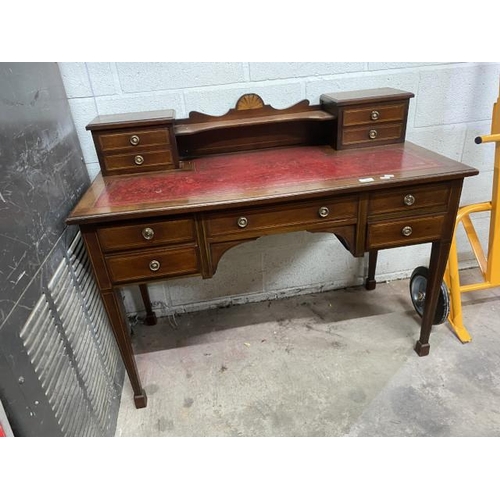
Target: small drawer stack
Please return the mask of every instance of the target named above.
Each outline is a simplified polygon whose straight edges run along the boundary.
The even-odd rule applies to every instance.
[[[395,188],[377,191],[370,195],[368,209],[368,223],[366,243],[366,250],[368,251],[434,241],[441,238],[442,233],[449,209],[451,190],[449,182],[426,184],[409,188]]]
[[[174,217],[144,220],[131,223],[126,225],[120,224],[110,224],[97,228],[97,235],[101,249],[103,253],[110,278],[113,284],[123,284],[188,275],[195,275],[200,273],[200,262],[194,218],[190,217]]]
[[[412,93],[390,88],[377,89],[327,94],[322,95],[320,99],[323,108],[336,117],[331,146],[338,150],[404,142],[405,138],[409,99],[415,96]]]
[[[158,112],[147,112],[100,116],[94,119],[85,129],[91,130],[103,176],[109,175],[132,174],[173,169],[179,166],[175,136],[173,132],[174,110],[167,110]]]

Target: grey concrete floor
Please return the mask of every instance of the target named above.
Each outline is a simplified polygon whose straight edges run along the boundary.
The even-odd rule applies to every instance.
[[[133,340],[139,372],[148,397],[148,408],[135,410],[129,381],[125,382],[115,436],[500,436],[500,289],[463,294],[465,324],[474,339],[470,344],[461,344],[446,323],[432,328],[430,356],[420,358],[412,351],[419,332],[420,322],[410,302],[407,280],[378,284],[376,291],[355,288],[187,314],[171,319],[163,318],[153,328],[137,324]],[[465,278],[473,279],[475,271],[465,271]]]

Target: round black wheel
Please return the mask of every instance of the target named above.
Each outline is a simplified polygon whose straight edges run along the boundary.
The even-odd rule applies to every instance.
[[[429,269],[423,266],[420,266],[415,269],[411,275],[409,289],[410,287],[410,295],[414,308],[421,318],[422,317],[424,308],[427,283],[429,275]],[[450,306],[450,299],[448,289],[445,283],[442,282],[439,296],[433,323],[435,325],[441,324],[445,322],[449,314]]]

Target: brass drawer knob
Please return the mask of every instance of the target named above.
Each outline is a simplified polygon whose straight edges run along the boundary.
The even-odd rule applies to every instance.
[[[406,237],[407,237],[411,235],[413,231],[411,226],[405,226],[402,230],[402,235]]]
[[[415,197],[411,194],[409,194],[404,197],[404,204],[408,206],[412,206],[415,202]]]
[[[135,146],[139,144],[140,140],[139,136],[135,135],[132,135],[129,141],[131,145]]]
[[[237,221],[237,225],[241,228],[245,228],[248,224],[248,221],[246,217],[240,217]]]
[[[326,207],[321,207],[318,211],[319,216],[323,218],[327,217],[329,214],[329,209]]]
[[[151,271],[155,272],[159,270],[160,269],[160,265],[159,261],[155,260],[153,260],[149,263],[149,267]]]
[[[370,119],[374,121],[378,120],[380,115],[378,111],[374,110],[373,112],[372,110],[370,117],[372,118]]]
[[[378,134],[376,130],[374,129],[373,129],[369,131],[369,138],[372,139],[376,139]]]
[[[136,155],[134,159],[134,161],[136,165],[140,165],[144,163],[144,159],[143,156],[139,155]]]
[[[153,229],[149,227],[147,227],[142,230],[142,234],[143,238],[147,240],[151,240],[154,236],[154,234],[155,234]]]

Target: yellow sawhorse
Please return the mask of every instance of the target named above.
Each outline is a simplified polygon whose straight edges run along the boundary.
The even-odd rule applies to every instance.
[[[478,144],[490,142],[495,142],[495,153],[492,196],[492,201],[468,205],[460,208],[457,214],[454,236],[444,277],[445,282],[450,292],[451,298],[448,319],[457,336],[463,343],[470,342],[472,338],[463,324],[461,294],[467,292],[487,289],[500,286],[500,156],[500,95],[493,107],[491,134],[478,137],[474,140]],[[476,283],[464,285],[460,283],[456,237],[457,239],[457,227],[462,223],[483,277],[483,281]],[[486,257],[469,214],[487,211],[491,212],[488,249],[488,257]]]

